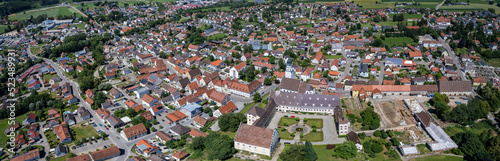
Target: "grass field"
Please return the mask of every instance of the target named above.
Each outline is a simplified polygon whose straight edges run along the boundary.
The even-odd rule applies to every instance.
[[[225,6],[221,7],[214,7],[202,9],[204,11],[206,11],[214,9],[219,10],[220,9],[222,11],[231,11],[230,7],[228,6]]]
[[[387,39],[386,37],[384,41],[383,39],[383,44],[385,44],[389,46],[389,47],[396,46],[404,44],[409,44],[407,43],[413,44],[417,44],[412,41],[414,40],[409,37],[387,37]]]
[[[4,132],[3,131],[0,135],[0,146],[1,148],[5,148],[7,144],[7,140],[10,139],[10,138],[6,136]],[[4,131],[6,129],[10,126],[8,122],[8,119],[4,119],[0,120],[0,127],[3,127],[0,130]],[[23,115],[16,117],[16,119],[15,120],[21,124],[22,124],[22,120],[23,122],[26,118],[26,114],[23,114]]]
[[[9,19],[14,20],[22,20],[29,19],[32,17],[30,16],[36,17],[40,15],[46,14],[49,17],[56,17],[59,15],[67,16],[72,15],[76,12],[78,12],[71,8],[62,7],[58,7],[56,8],[52,8],[43,10],[27,12],[24,14],[23,12],[15,14],[9,15]]]
[[[345,160],[340,158],[336,158],[332,156],[333,152],[333,149],[326,149],[326,145],[313,145],[313,148],[316,153],[318,157],[318,161],[360,161],[365,160],[365,155],[362,153],[357,153],[357,156],[359,156],[359,158],[357,157],[352,158],[348,160]]]
[[[304,137],[299,139],[302,141],[306,141],[315,142],[323,141],[323,133],[322,131],[318,131],[316,132],[312,132],[308,134],[303,136]]]
[[[486,62],[489,66],[500,67],[500,58],[497,58],[493,59],[488,59]]]
[[[336,2],[345,2],[345,0],[302,0],[299,2],[304,3],[321,3]]]
[[[5,30],[9,27],[6,25],[0,25],[0,34],[6,33],[5,32]],[[11,25],[11,27],[12,27],[12,26]]]
[[[227,37],[228,36],[224,33],[218,33],[220,34],[216,34],[208,37],[207,40],[208,41],[216,40],[217,41],[221,40]]]
[[[428,160],[437,161],[462,161],[463,159],[464,158],[455,156],[441,155],[430,155],[432,156],[427,156],[415,158],[414,158],[409,161],[430,161]]]
[[[340,59],[344,56],[340,55],[325,55],[325,58],[328,59]]]
[[[317,128],[323,128],[323,119],[312,119],[308,118],[307,122],[303,122],[306,124],[312,127],[313,126],[315,126]]]
[[[234,139],[236,134],[236,132],[231,132],[227,131],[229,132],[224,132],[220,131],[221,134],[223,135],[227,135],[232,139]]]
[[[288,140],[292,140],[295,138],[291,136],[290,133],[286,132],[288,131],[283,131],[283,132],[280,130],[278,130],[279,134],[279,136],[281,139]]]
[[[90,125],[82,126],[82,124],[78,124],[71,127],[71,131],[75,131],[74,132],[76,135],[74,137],[75,140],[82,140],[80,139],[85,138],[87,139],[98,135],[97,131]]]
[[[403,14],[405,20],[406,19],[420,19],[422,18],[422,14]],[[389,18],[390,17],[392,18],[395,14],[389,14]]]
[[[285,123],[287,124],[286,126],[290,126],[290,125],[298,123],[299,122],[295,120],[295,118],[286,117],[282,117],[279,122],[278,125],[281,126],[285,126]]]
[[[497,7],[496,4],[492,5],[489,5],[487,0],[469,0],[469,5],[465,6],[465,5],[444,6],[442,6],[438,9],[440,10],[453,11],[461,12],[461,11],[484,10],[488,10],[488,8],[494,8],[496,13],[500,13],[500,7]],[[457,2],[466,2],[467,4],[467,0],[457,0]]]
[[[56,74],[43,74],[42,80],[43,79],[44,80],[51,81],[49,80],[53,78],[54,77],[58,75]]]
[[[41,48],[38,46],[36,47],[34,47],[30,49],[33,55],[36,55],[40,53],[41,52]]]
[[[247,103],[247,107],[246,105],[242,111],[239,112],[245,114],[248,110],[257,104],[258,103],[249,103],[248,105]]]
[[[82,24],[78,24],[70,25],[70,27],[71,27],[75,26],[80,29],[85,29],[85,25],[87,24],[83,23],[80,23]]]
[[[386,8],[390,7],[393,8],[395,7],[396,0],[387,0],[392,2],[381,1],[379,0],[355,0],[352,2],[354,2],[358,4],[363,8],[370,9],[377,9]],[[415,0],[415,2],[420,2],[420,5],[416,6],[405,6],[405,8],[434,8],[442,1],[436,0]],[[401,1],[398,2],[408,1],[412,1],[410,0],[405,0]],[[381,2],[383,3],[376,4],[376,2]]]

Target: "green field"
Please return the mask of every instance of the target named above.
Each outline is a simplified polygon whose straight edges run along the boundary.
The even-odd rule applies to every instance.
[[[430,161],[428,160],[435,161],[462,161],[463,159],[464,158],[455,156],[441,155],[433,155],[431,156],[427,156],[415,158],[410,160],[411,161]]]
[[[225,11],[231,11],[230,7],[228,6],[225,6],[221,7],[215,7],[205,8],[201,10],[204,11],[208,11],[214,9],[216,9],[218,12],[218,10]]]
[[[406,19],[420,19],[422,18],[422,14],[403,14],[405,20]],[[389,18],[390,17],[392,18],[395,14],[389,14]]]
[[[211,41],[214,40],[219,41],[227,37],[228,36],[224,33],[220,33],[207,37],[207,41]]]
[[[302,0],[299,2],[304,3],[322,3],[337,2],[345,2],[345,0]]]
[[[384,41],[383,39],[383,44],[385,44],[389,46],[390,47],[395,46],[399,46],[403,45],[404,46],[409,43],[412,44],[417,44],[415,43],[414,43],[412,38],[408,37],[386,37]]]
[[[295,138],[291,136],[290,133],[286,132],[288,131],[283,131],[283,132],[280,130],[278,130],[279,134],[279,136],[281,139],[288,140],[292,140]]]
[[[85,29],[85,25],[87,24],[84,23],[80,23],[82,24],[78,24],[70,25],[70,27],[76,26],[78,29]]]
[[[290,125],[298,123],[299,122],[295,120],[295,118],[286,117],[282,117],[279,122],[278,125],[281,126],[285,126],[285,123],[287,124],[286,126],[290,126]]]
[[[388,2],[377,0],[354,0],[353,2],[357,3],[358,4],[364,8],[369,9],[373,9],[390,8],[388,7],[394,8],[396,2],[393,0],[388,0],[394,2]],[[416,6],[407,6],[404,8],[434,8],[442,1],[434,0],[421,0],[423,1],[421,1],[419,0],[414,2],[420,2],[420,5]],[[381,2],[383,3],[376,4],[376,2]],[[408,0],[406,1],[410,1],[412,0]],[[404,1],[400,1],[398,2],[402,2]]]
[[[341,55],[324,55],[326,59],[340,59],[344,56]]]
[[[299,139],[302,141],[306,141],[315,142],[323,141],[323,133],[322,131],[318,131],[316,132],[312,132],[308,134],[303,136],[304,137]]]
[[[258,103],[249,103],[248,105],[247,103],[247,107],[246,105],[242,111],[239,112],[245,114],[248,110],[257,104]]]
[[[360,161],[365,160],[365,155],[362,153],[357,153],[357,156],[359,156],[359,158],[357,157],[352,158],[348,160],[345,160],[340,158],[336,158],[332,156],[333,152],[333,149],[326,149],[326,145],[313,145],[313,148],[316,153],[318,157],[318,161]]]
[[[34,11],[23,13],[23,12],[10,15],[9,14],[9,19],[12,20],[22,20],[29,19],[32,17],[30,16],[36,17],[40,15],[46,14],[49,17],[56,17],[59,15],[67,16],[72,15],[76,12],[79,15],[77,11],[71,8],[61,7],[56,7],[58,8],[53,8],[42,10]]]
[[[5,30],[9,27],[6,25],[0,25],[0,34],[6,33],[5,32]],[[12,27],[12,26],[11,25],[11,27]]]
[[[52,74],[46,73],[48,74],[43,74],[43,75],[42,79],[45,80],[49,81],[54,77],[58,75],[56,74]]]
[[[10,138],[6,136],[4,132],[3,131],[0,135],[0,147],[5,149],[5,148],[7,144],[7,140],[10,139]],[[0,127],[3,127],[0,130],[4,131],[6,129],[10,126],[8,122],[8,119],[4,119],[0,120]],[[26,114],[25,114],[18,116],[15,120],[21,124],[22,124],[22,120],[23,122],[26,118]]]
[[[476,10],[480,11],[484,10],[488,10],[488,8],[494,8],[496,13],[500,13],[500,7],[497,7],[496,4],[492,5],[489,5],[487,0],[469,0],[469,5],[465,6],[465,5],[444,6],[444,5],[439,8],[439,10],[454,11],[459,11],[457,12],[466,11],[471,11]],[[456,0],[456,2],[466,2],[467,4],[467,0]]]
[[[496,58],[492,59],[488,59],[486,62],[489,66],[500,67],[500,58]]]
[[[303,122],[306,124],[312,127],[313,126],[315,126],[317,128],[323,128],[323,119],[312,119],[308,118],[307,122]]]
[[[80,125],[75,125],[71,127],[71,131],[75,133],[76,135],[74,137],[75,140],[81,140],[83,138],[89,139],[90,138],[98,135],[97,131],[90,125],[82,126],[82,124],[78,124]]]

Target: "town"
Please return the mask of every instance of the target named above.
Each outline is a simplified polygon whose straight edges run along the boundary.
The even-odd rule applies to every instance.
[[[240,161],[245,160],[321,161],[332,160],[397,160],[410,161],[433,160],[500,160],[500,124],[500,52],[497,48],[500,41],[499,6],[496,1],[449,1],[431,0],[411,2],[362,0],[358,1],[315,0],[195,1],[152,0],[148,1],[34,1],[35,5],[20,1],[3,2],[5,11],[0,18],[0,131],[0,160],[25,161],[43,160],[94,161],[115,160],[119,161],[210,160]]]

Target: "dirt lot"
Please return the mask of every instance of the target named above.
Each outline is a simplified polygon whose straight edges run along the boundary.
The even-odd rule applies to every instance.
[[[405,125],[413,124],[413,122],[410,118],[412,117],[407,114],[411,114],[402,100],[397,100],[399,101],[390,101],[378,102],[374,102],[375,112],[376,112],[380,115],[381,119],[381,127],[379,128],[391,128],[400,126]],[[400,111],[403,110],[404,114]]]
[[[356,116],[360,116],[360,114],[364,109],[361,105],[357,99],[351,98],[343,98],[345,106],[346,104],[346,109],[350,111],[350,112]],[[353,124],[352,125],[352,126],[355,131],[359,131],[360,130],[362,126],[361,123],[357,123],[357,122]],[[347,112],[345,112],[344,115],[347,115]]]

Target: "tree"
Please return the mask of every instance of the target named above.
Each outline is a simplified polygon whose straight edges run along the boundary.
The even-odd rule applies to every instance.
[[[306,141],[304,150],[305,152],[304,158],[311,161],[314,161],[318,159],[316,152],[315,152],[311,143],[312,142]]]
[[[264,80],[264,85],[268,86],[272,84],[272,83],[271,79],[270,79],[266,77]]]
[[[108,135],[104,132],[101,132],[100,134],[102,138],[104,138]]]
[[[356,156],[357,149],[355,144],[354,143],[354,142],[349,141],[345,141],[344,143],[337,145],[335,149],[334,150],[333,156],[337,158],[348,159],[352,158]]]
[[[159,123],[158,122],[157,119],[154,119],[150,122],[155,125]]]
[[[240,113],[230,113],[228,114],[223,114],[223,115],[219,117],[218,125],[219,125],[221,131],[225,131],[236,132],[240,124],[240,122],[246,123],[246,117],[244,114]]]
[[[305,147],[304,145],[296,144],[294,146],[293,144],[290,148],[283,152],[279,154],[279,158],[282,160],[291,161],[305,161],[305,155],[306,153],[304,149]]]
[[[260,93],[256,92],[258,93],[256,93],[253,95],[253,99],[255,103],[260,102],[262,99]]]

